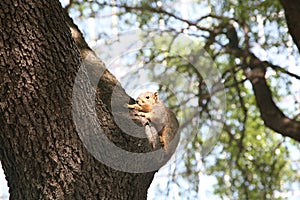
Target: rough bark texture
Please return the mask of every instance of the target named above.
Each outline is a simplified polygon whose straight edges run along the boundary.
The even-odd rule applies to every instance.
[[[146,199],[148,188],[153,178],[154,172],[142,173],[128,173],[115,170],[99,162],[86,150],[76,131],[72,115],[72,91],[74,80],[82,58],[84,62],[89,62],[86,56],[93,53],[82,39],[81,34],[74,29],[71,34],[70,27],[74,26],[71,20],[66,15],[58,1],[10,0],[2,0],[0,4],[0,159],[8,182],[11,199],[123,199]],[[102,68],[105,72],[99,84],[98,92],[96,97],[97,111],[101,125],[107,136],[115,143],[122,147],[139,152],[147,151],[146,141],[127,136],[115,124],[110,111],[110,96],[117,83],[116,79],[106,70],[104,64],[98,60],[98,67]],[[121,97],[126,94],[119,88],[117,95]],[[137,149],[137,144],[142,144],[140,149]]]

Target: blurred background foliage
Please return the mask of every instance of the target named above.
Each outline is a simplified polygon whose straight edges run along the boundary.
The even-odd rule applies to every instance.
[[[136,0],[116,1],[71,0],[62,2],[84,34],[89,44],[106,63],[108,67],[118,78],[129,94],[145,83],[157,83],[156,87],[160,92],[164,101],[176,112],[181,124],[182,144],[177,158],[158,173],[149,192],[149,199],[273,199],[298,199],[300,195],[300,168],[299,143],[283,136],[266,127],[260,116],[250,82],[245,78],[242,59],[232,52],[236,50],[245,49],[253,53],[260,59],[270,63],[266,75],[275,103],[291,118],[297,118],[299,111],[299,79],[294,78],[287,71],[297,74],[296,67],[300,60],[299,54],[288,32],[283,10],[278,0],[252,1],[228,0],[166,0],[156,1]],[[133,45],[140,44],[138,49],[119,52],[113,46],[122,40],[122,35],[133,35]],[[207,83],[210,68],[216,68],[218,73],[216,82],[222,83],[222,87],[215,90],[211,83]],[[222,102],[213,99],[222,92]],[[136,32],[129,31],[141,30],[136,38]],[[190,39],[178,40],[182,36]],[[222,113],[217,112],[221,107]],[[222,108],[219,104],[225,104]]]

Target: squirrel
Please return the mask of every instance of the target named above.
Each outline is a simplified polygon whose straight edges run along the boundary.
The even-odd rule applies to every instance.
[[[137,115],[147,118],[155,127],[158,133],[160,142],[162,145],[164,151],[167,152],[169,149],[170,143],[174,138],[177,133],[179,126],[178,120],[173,112],[167,107],[163,103],[158,97],[158,92],[146,92],[139,95],[137,99],[135,104],[127,104],[128,108],[137,110],[138,111]],[[177,142],[176,145],[177,147]]]

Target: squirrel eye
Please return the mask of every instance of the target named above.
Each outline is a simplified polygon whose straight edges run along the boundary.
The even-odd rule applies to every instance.
[[[149,99],[150,97],[151,96],[146,96],[146,99]]]

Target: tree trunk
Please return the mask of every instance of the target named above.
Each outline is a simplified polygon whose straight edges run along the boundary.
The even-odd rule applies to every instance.
[[[132,152],[145,152],[149,150],[149,146],[146,140],[130,136],[124,133],[116,124],[112,114],[113,106],[111,96],[114,91],[117,99],[124,99],[126,95],[119,86],[115,78],[106,70],[104,65],[93,53],[83,40],[81,34],[65,12],[57,0],[47,1],[21,0],[1,0],[0,6],[0,158],[8,183],[11,199],[130,199],[146,199],[147,191],[155,172],[162,164],[161,160],[158,165],[146,170],[135,168],[137,173],[131,170],[120,170],[125,166],[129,165],[131,161],[125,160],[120,164],[125,163],[121,168],[113,163],[109,164],[100,162],[95,152],[91,152],[91,148],[102,145],[103,139],[108,138],[116,145]],[[91,121],[91,123],[99,123],[102,133],[95,133],[96,140],[91,139],[91,143],[83,141],[84,134],[79,134],[77,122],[74,118],[74,108],[81,112],[78,117],[89,117],[90,110],[82,109],[89,104],[85,100],[86,91],[81,92],[74,98],[74,87],[79,70],[83,66],[87,71],[82,72],[90,81],[82,82],[82,87],[86,88],[96,81],[92,80],[101,74],[101,78],[96,94],[96,113],[99,121]],[[117,152],[107,152],[108,158],[118,157]],[[122,119],[128,117],[115,110],[116,115]],[[85,127],[96,129],[92,124],[81,124]],[[135,165],[139,165],[140,160],[135,160]],[[100,159],[105,156],[101,150]],[[92,73],[96,69],[100,74]],[[131,123],[125,120],[125,126]],[[120,105],[118,100],[116,105]]]

